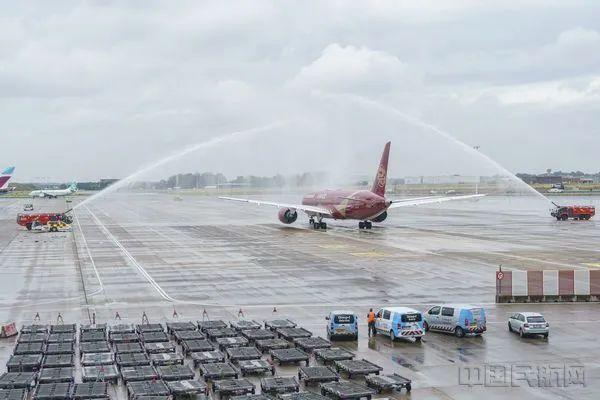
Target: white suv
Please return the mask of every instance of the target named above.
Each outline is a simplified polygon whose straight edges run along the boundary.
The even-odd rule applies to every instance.
[[[521,312],[511,315],[508,321],[508,328],[510,332],[517,332],[522,337],[530,335],[543,335],[546,339],[549,334],[549,325],[542,314],[531,312]]]

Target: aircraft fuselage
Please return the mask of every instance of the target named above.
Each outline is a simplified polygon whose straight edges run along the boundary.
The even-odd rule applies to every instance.
[[[366,190],[353,191],[333,190],[325,190],[305,195],[302,200],[302,205],[321,207],[329,210],[332,218],[337,219],[370,220],[385,212],[392,202],[370,191]],[[308,216],[320,216],[315,213],[307,212]],[[323,218],[331,218],[324,215]]]

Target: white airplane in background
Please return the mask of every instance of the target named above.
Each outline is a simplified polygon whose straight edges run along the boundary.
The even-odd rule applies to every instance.
[[[70,195],[74,193],[78,190],[77,185],[74,181],[67,189],[47,189],[35,190],[30,192],[30,196],[34,197],[51,198],[56,198],[62,196],[66,196]]]

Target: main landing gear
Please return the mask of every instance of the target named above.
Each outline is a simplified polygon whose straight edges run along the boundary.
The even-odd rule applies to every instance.
[[[326,223],[321,221],[322,220],[316,221],[315,222],[314,218],[310,218],[309,220],[309,224],[311,225],[313,229],[317,230],[320,229],[326,230],[327,229],[327,225]]]
[[[359,222],[359,229],[365,229],[369,230],[372,229],[372,222],[368,221],[363,221]]]

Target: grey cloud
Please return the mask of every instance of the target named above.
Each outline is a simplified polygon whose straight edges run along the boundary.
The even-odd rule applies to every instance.
[[[478,165],[459,166],[462,157],[417,130],[392,118],[346,104],[317,98],[310,91],[362,94],[446,128],[467,143],[480,144],[509,169],[540,170],[560,163],[564,169],[597,169],[594,149],[600,146],[598,131],[598,41],[600,6],[586,2],[506,2],[490,4],[469,1],[424,3],[390,1],[273,3],[269,2],[93,2],[12,3],[0,17],[0,129],[6,141],[3,145],[4,163],[17,165],[17,181],[42,175],[34,155],[55,152],[69,155],[44,168],[44,175],[63,180],[123,176],[177,149],[223,133],[289,118],[303,122],[239,148],[219,149],[221,157],[201,153],[168,167],[169,171],[222,170],[228,174],[289,172],[310,169],[331,169],[370,173],[371,156],[387,138],[393,138],[398,159],[395,170],[413,174],[455,170],[474,171]],[[567,130],[572,138],[581,138],[587,145],[577,154],[562,154],[552,146]],[[513,144],[518,137],[535,146],[535,155]],[[425,147],[434,157],[416,157]],[[530,99],[519,103],[510,99]]]

